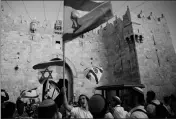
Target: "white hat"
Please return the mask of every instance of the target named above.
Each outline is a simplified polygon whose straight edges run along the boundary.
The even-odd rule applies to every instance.
[[[133,87],[134,90],[142,94],[144,94],[143,89],[142,89],[138,87]]]

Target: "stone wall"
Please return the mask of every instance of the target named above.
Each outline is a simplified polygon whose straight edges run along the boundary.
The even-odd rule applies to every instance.
[[[161,99],[164,95],[170,95],[171,93],[175,94],[176,88],[175,75],[176,61],[176,57],[172,42],[172,40],[170,36],[168,27],[166,22],[164,18],[159,22],[155,19],[150,20],[143,18],[143,26],[147,31],[144,30],[145,35],[144,42],[142,43],[137,45],[136,49],[137,49],[138,60],[141,78],[143,84],[145,84],[145,91],[149,90],[153,90],[157,93],[157,97]]]
[[[9,93],[11,100],[15,101],[21,90],[34,88],[35,87],[39,86],[38,80],[37,77],[37,71],[33,69],[32,70],[32,66],[38,63],[52,59],[52,54],[53,50],[52,39],[52,33],[51,29],[50,32],[42,33],[42,28],[35,35],[33,40],[31,40],[31,35],[29,31],[29,24],[23,23],[16,21],[15,21],[10,17],[6,15],[1,15],[1,68],[1,88],[2,88],[6,89]]]
[[[37,30],[35,34],[31,34],[29,31],[29,23],[21,22],[20,19],[15,21],[12,17],[5,15],[1,15],[1,24],[2,28],[1,33],[2,33],[1,46],[1,84],[2,88],[6,89],[10,96],[10,100],[15,101],[19,95],[21,90],[34,88],[40,85],[38,82],[38,72],[32,68],[35,64],[48,61],[58,56],[62,55],[62,47],[61,36],[53,33],[52,27],[47,28],[43,27],[39,24]],[[96,33],[91,31],[85,35],[84,39],[78,38],[66,44],[66,58],[70,60],[75,68],[78,75],[73,80],[74,87],[73,87],[77,97],[82,93],[84,93],[90,96],[95,92],[94,90],[95,84],[87,80],[84,75],[84,69],[88,67],[95,66],[101,66],[106,69],[103,71],[105,72],[103,77],[106,77],[104,81],[108,81],[112,75],[107,76],[109,72],[107,67],[113,64],[106,64],[107,61],[111,62],[110,56],[115,55],[111,53],[111,51],[107,52],[107,48],[110,48],[113,40],[113,38],[108,40],[106,39],[102,40],[102,38]],[[56,47],[56,41],[60,41],[60,45],[59,43]],[[105,47],[104,42],[109,42]],[[100,83],[103,82],[102,79]]]
[[[149,21],[145,18],[138,19],[142,27],[139,28],[141,33],[143,33],[144,37],[143,43],[136,43],[132,46],[129,46],[124,37],[124,27],[122,19],[115,17],[96,29],[85,34],[83,38],[78,38],[71,41],[66,44],[66,56],[71,62],[75,68],[77,75],[73,80],[73,91],[77,97],[82,93],[87,94],[89,97],[96,92],[93,87],[110,84],[116,85],[121,84],[141,83],[146,86],[145,91],[152,89],[157,92],[159,97],[165,94],[169,94],[175,91],[176,82],[174,81],[175,71],[175,54],[172,43],[167,24],[164,20],[159,24],[154,20]],[[1,15],[1,65],[1,88],[6,89],[10,96],[10,100],[15,101],[19,94],[20,90],[33,88],[39,86],[37,75],[37,71],[32,68],[35,64],[50,60],[57,57],[58,55],[62,55],[62,42],[61,35],[54,34],[52,25],[45,28],[39,25],[36,33],[32,40],[29,31],[29,23],[24,22],[20,22],[20,20],[16,20],[6,15]],[[99,84],[97,85],[87,80],[84,75],[84,69],[92,66],[101,66],[104,71]],[[130,48],[134,48],[137,53],[131,52]],[[61,42],[56,45],[56,40]],[[155,53],[157,48],[158,55]],[[151,33],[152,29],[153,35]]]
[[[176,57],[169,30],[167,24],[166,20],[164,17],[151,15],[151,19],[146,18],[148,17],[144,17],[138,18],[136,14],[131,14],[133,17],[132,22],[137,22],[141,24],[137,27],[133,29],[133,31],[139,29],[142,34],[144,38],[143,38],[143,43],[135,42],[138,65],[139,65],[139,71],[140,75],[141,83],[145,85],[144,89],[145,93],[149,90],[154,90],[156,93],[158,98],[161,99],[165,95],[175,94],[176,89],[176,85],[174,77],[175,77],[176,59]],[[157,19],[160,18],[160,20]]]

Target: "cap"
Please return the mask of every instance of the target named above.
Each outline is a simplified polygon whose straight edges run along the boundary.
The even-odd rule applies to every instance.
[[[114,99],[120,103],[121,103],[121,99],[117,96],[113,96],[113,100]]]
[[[47,99],[45,100],[39,104],[38,111],[38,117],[41,118],[52,118],[57,111],[57,106],[55,102],[51,99]]]
[[[90,99],[88,103],[89,107],[89,111],[90,111],[94,118],[104,118],[102,116],[106,113],[106,109],[107,103],[105,99],[102,95],[98,94],[94,94]]]
[[[138,87],[133,87],[134,90],[142,94],[144,94],[143,89],[142,89]]]

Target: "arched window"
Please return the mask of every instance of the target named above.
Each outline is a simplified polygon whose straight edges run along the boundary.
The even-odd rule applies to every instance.
[[[126,40],[128,44],[130,44],[130,40],[127,36]]]
[[[139,42],[142,43],[143,43],[143,36],[141,34],[139,37]]]
[[[134,43],[134,35],[131,35],[130,38],[131,43]]]
[[[138,35],[136,33],[135,38],[136,42],[139,42]]]

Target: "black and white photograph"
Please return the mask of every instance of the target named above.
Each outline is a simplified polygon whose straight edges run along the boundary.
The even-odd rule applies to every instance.
[[[162,119],[176,118],[176,22],[176,1],[145,1],[91,0],[0,0],[1,7],[0,20],[0,64],[1,98],[1,110],[0,117],[3,119],[57,119],[86,118],[137,119],[164,118]]]

